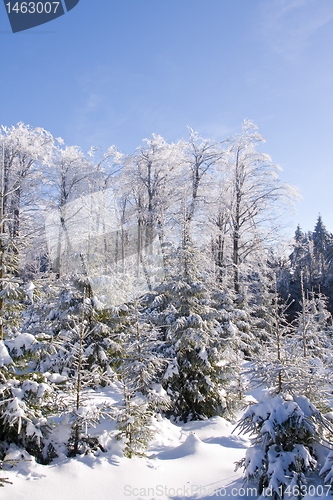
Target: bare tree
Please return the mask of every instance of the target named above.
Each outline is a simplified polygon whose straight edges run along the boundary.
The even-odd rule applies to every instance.
[[[239,267],[241,262],[250,254],[262,245],[263,239],[276,238],[279,225],[279,213],[294,202],[299,196],[296,189],[291,185],[281,182],[277,173],[281,168],[273,164],[269,156],[256,150],[256,145],[264,141],[263,137],[257,132],[257,126],[250,121],[244,121],[241,134],[232,139],[229,152],[231,156],[225,181],[228,185],[228,195],[223,203],[229,215],[229,221],[232,243],[232,261],[234,269],[234,289],[237,294],[240,290],[240,283]]]
[[[46,181],[44,193],[44,199],[47,203],[48,210],[52,209],[57,211],[61,222],[55,226],[55,231],[58,231],[58,242],[57,253],[54,268],[57,278],[60,278],[62,273],[62,263],[63,245],[70,247],[68,229],[69,219],[73,214],[67,215],[67,205],[78,197],[89,193],[89,187],[88,178],[92,171],[91,163],[85,157],[82,151],[76,146],[62,148],[58,147],[52,162],[49,167],[45,172]]]
[[[25,202],[31,204],[30,183],[40,175],[42,165],[49,162],[54,146],[53,136],[42,128],[33,129],[19,122],[16,127],[1,127],[0,138],[1,170],[0,222],[0,338],[3,338],[3,319],[6,301],[5,296],[9,297],[10,289],[15,288],[17,284],[11,283],[10,277],[18,277],[18,241],[21,229],[22,201],[26,198]]]

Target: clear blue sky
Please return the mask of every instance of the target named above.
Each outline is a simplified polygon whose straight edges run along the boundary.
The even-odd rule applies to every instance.
[[[283,168],[282,179],[295,185],[301,190],[304,199],[297,207],[298,215],[291,217],[291,233],[299,221],[304,230],[312,230],[320,211],[327,229],[333,230],[333,0],[80,0],[79,4],[67,14],[49,23],[25,32],[12,34],[4,5],[0,5],[0,73],[0,123],[8,126],[20,122],[46,128],[56,137],[61,136],[68,145],[78,145],[86,152],[92,145],[101,146],[105,150],[114,143],[123,153],[131,153],[145,138],[156,132],[171,142],[186,136],[188,125],[205,137],[221,140],[240,131],[243,120],[247,118],[255,122],[267,142],[263,149]]]

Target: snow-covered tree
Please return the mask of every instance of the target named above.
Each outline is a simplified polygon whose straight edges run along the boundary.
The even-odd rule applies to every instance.
[[[312,343],[312,353],[322,349],[321,339],[313,338],[311,343],[310,324],[305,302],[301,320],[295,327],[287,321],[286,312],[289,307],[278,298],[276,282],[271,304],[267,303],[264,318],[264,330],[259,353],[255,356],[251,382],[256,386],[262,386],[267,390],[260,401],[252,406],[240,420],[238,427],[241,431],[255,434],[252,445],[248,450],[245,457],[236,465],[245,469],[244,478],[246,482],[253,481],[258,484],[260,493],[265,497],[283,498],[286,493],[298,491],[294,496],[300,498],[302,494],[302,485],[306,485],[306,478],[317,463],[316,444],[321,444],[325,436],[325,428],[330,426],[320,410],[326,407],[329,388],[327,372],[320,361],[308,352]]]
[[[277,172],[282,168],[272,164],[271,158],[266,154],[261,153],[256,150],[256,146],[264,140],[257,130],[257,126],[250,121],[245,121],[241,133],[232,140],[230,148],[231,158],[229,165],[229,181],[231,186],[226,201],[229,217],[230,230],[232,242],[232,260],[234,268],[234,286],[236,293],[240,293],[240,265],[250,253],[257,249],[262,243],[264,236],[267,242],[270,235],[276,238],[277,230],[277,215],[282,207],[294,200],[298,196],[295,188],[279,180]]]
[[[160,136],[153,134],[150,139],[145,139],[142,145],[136,149],[135,153],[127,158],[121,180],[123,179],[128,201],[127,211],[130,221],[138,227],[138,246],[145,235],[147,240],[152,239],[152,232],[157,233],[162,244],[165,239],[165,233],[174,209],[173,205],[177,203],[178,186],[180,177],[180,166],[182,159],[182,143],[169,144]]]
[[[312,237],[314,245],[314,252],[317,263],[318,273],[323,275],[326,271],[325,266],[326,262],[326,253],[329,245],[332,239],[323,222],[321,215],[319,215],[317,221],[315,228],[312,234]]]
[[[54,390],[41,373],[25,373],[21,370],[28,367],[28,362],[23,363],[22,357],[29,359],[29,349],[21,350],[22,341],[19,337],[15,340],[8,341],[12,348],[10,356],[7,347],[4,343],[0,341],[0,420],[1,424],[0,437],[0,458],[4,458],[11,442],[25,449],[43,463],[45,459],[44,449],[52,424],[47,417],[55,409],[54,402]],[[25,339],[30,342],[34,339]]]
[[[8,308],[12,309],[19,295],[19,285],[20,287],[18,260],[22,245],[23,236],[21,233],[22,221],[25,222],[23,206],[31,205],[31,184],[40,174],[40,166],[49,161],[53,148],[53,139],[50,133],[40,128],[32,129],[20,122],[16,127],[8,128],[2,126],[0,136],[1,174],[0,179],[0,338],[4,339],[4,323],[6,318],[8,319]]]
[[[258,485],[259,491],[263,498],[283,499],[287,495],[301,498],[307,490],[307,476],[317,467],[316,446],[324,440],[325,418],[305,396],[289,396],[268,391],[260,401],[252,406],[247,410],[236,428],[241,432],[254,434],[253,443],[246,453],[245,457],[236,464],[236,469],[244,468],[244,480],[246,484],[254,483]]]
[[[165,357],[171,358],[164,374],[162,384],[173,403],[173,408],[169,413],[181,420],[200,419],[223,413],[227,408],[231,409],[233,403],[226,392],[231,385],[229,376],[231,368],[228,360],[224,358],[224,343],[221,332],[220,321],[221,315],[212,302],[209,292],[198,271],[198,256],[188,241],[184,247],[179,249],[175,256],[172,272],[162,284],[157,288],[157,292],[150,307],[153,320],[162,327],[166,342]]]
[[[124,455],[129,458],[138,455],[142,456],[154,434],[152,427],[152,416],[170,407],[170,401],[158,381],[166,361],[162,356],[163,344],[160,331],[149,321],[149,317],[139,300],[135,299],[121,308],[126,310],[117,327],[118,333],[114,338],[121,346],[120,356],[118,357],[116,370],[119,383],[123,393],[123,405],[117,408],[117,427],[118,431],[117,438],[122,440],[124,447]]]
[[[82,151],[77,146],[63,147],[59,146],[48,168],[45,172],[46,179],[43,196],[49,213],[47,222],[49,239],[57,239],[57,248],[53,266],[55,272],[58,278],[62,277],[63,265],[62,261],[64,253],[73,253],[71,246],[71,233],[73,230],[73,219],[75,229],[78,230],[75,226],[77,211],[69,209],[72,207],[71,203],[81,195],[85,195],[89,193],[89,185],[87,180],[92,168],[90,163],[85,157]]]
[[[128,377],[124,370],[120,375],[119,382],[123,391],[123,403],[121,407],[117,409],[117,421],[116,428],[118,431],[116,435],[117,439],[122,441],[124,457],[131,458],[137,456],[145,456],[145,451],[147,450],[149,443],[153,438],[155,433],[152,424],[154,414],[154,410],[148,399],[141,394],[135,391],[135,382]]]

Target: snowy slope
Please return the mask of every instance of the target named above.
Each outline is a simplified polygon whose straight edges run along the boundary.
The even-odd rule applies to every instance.
[[[184,424],[175,424],[159,416],[155,421],[157,433],[149,448],[146,458],[136,458],[130,459],[122,457],[121,444],[113,438],[115,423],[105,420],[94,430],[100,437],[100,442],[107,451],[74,458],[60,457],[47,466],[38,464],[26,454],[29,461],[21,461],[13,468],[5,467],[0,476],[8,478],[13,484],[6,484],[0,491],[1,497],[7,500],[86,500],[90,499],[107,500],[129,499],[136,500],[156,500],[207,499],[227,497],[236,499],[257,499],[255,493],[242,488],[241,471],[234,472],[234,462],[241,459],[250,443],[249,437],[232,433],[235,426],[221,417],[215,417],[202,421],[194,421]],[[111,388],[103,388],[98,394],[94,393],[97,401],[116,402],[121,396]],[[66,422],[59,425],[56,431],[59,439],[66,438],[67,429]],[[326,487],[321,495],[306,495],[305,500],[326,498]],[[22,452],[12,447],[11,459],[20,457]]]
[[[243,457],[249,442],[245,437],[231,434],[234,426],[222,418],[216,417],[203,421],[195,421],[180,425],[173,424],[169,420],[159,417],[155,422],[157,433],[149,448],[146,458],[137,458],[129,459],[122,457],[120,444],[112,437],[114,422],[103,421],[95,431],[101,435],[101,442],[108,452],[99,452],[98,456],[90,455],[73,458],[60,458],[46,466],[40,465],[33,461],[22,461],[11,470],[7,465],[0,475],[7,478],[14,484],[6,485],[0,492],[8,500],[39,500],[43,499],[52,500],[82,500],[96,498],[100,500],[172,498],[212,498],[212,492],[223,486],[228,490],[241,487],[240,472],[234,473],[234,462]],[[98,400],[115,400],[117,396],[106,389],[98,395]],[[20,454],[14,448],[9,458],[16,458]],[[65,426],[60,425],[57,432],[65,431]]]

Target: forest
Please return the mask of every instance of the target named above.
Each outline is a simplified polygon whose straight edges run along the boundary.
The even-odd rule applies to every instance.
[[[333,482],[333,414],[331,409],[333,385],[333,236],[325,227],[320,213],[313,231],[304,231],[298,226],[291,242],[285,235],[286,214],[295,207],[300,195],[295,187],[279,180],[280,169],[264,151],[264,140],[254,122],[244,121],[240,133],[221,142],[203,138],[190,128],[186,139],[171,144],[156,134],[144,140],[131,155],[124,155],[113,145],[105,153],[95,146],[85,155],[78,146],[66,146],[61,138],[54,138],[49,131],[20,123],[11,127],[2,126],[0,136],[1,177],[0,218],[0,469],[10,462],[8,452],[14,444],[45,466],[60,457],[73,457],[103,451],[103,443],[94,430],[103,418],[116,422],[112,437],[120,443],[124,458],[145,457],[154,433],[152,422],[158,415],[173,422],[191,422],[221,416],[254,440],[236,467],[243,470],[245,484],[256,484],[261,495],[277,499],[287,497],[286,492],[297,489],[296,499],[304,496],[302,488],[315,473],[325,485]],[[90,397],[94,390],[114,386],[122,397],[116,405]],[[248,394],[257,387],[264,391],[260,401],[249,401]],[[0,486],[10,487],[3,471],[0,475]],[[66,432],[55,432],[62,422]]]

